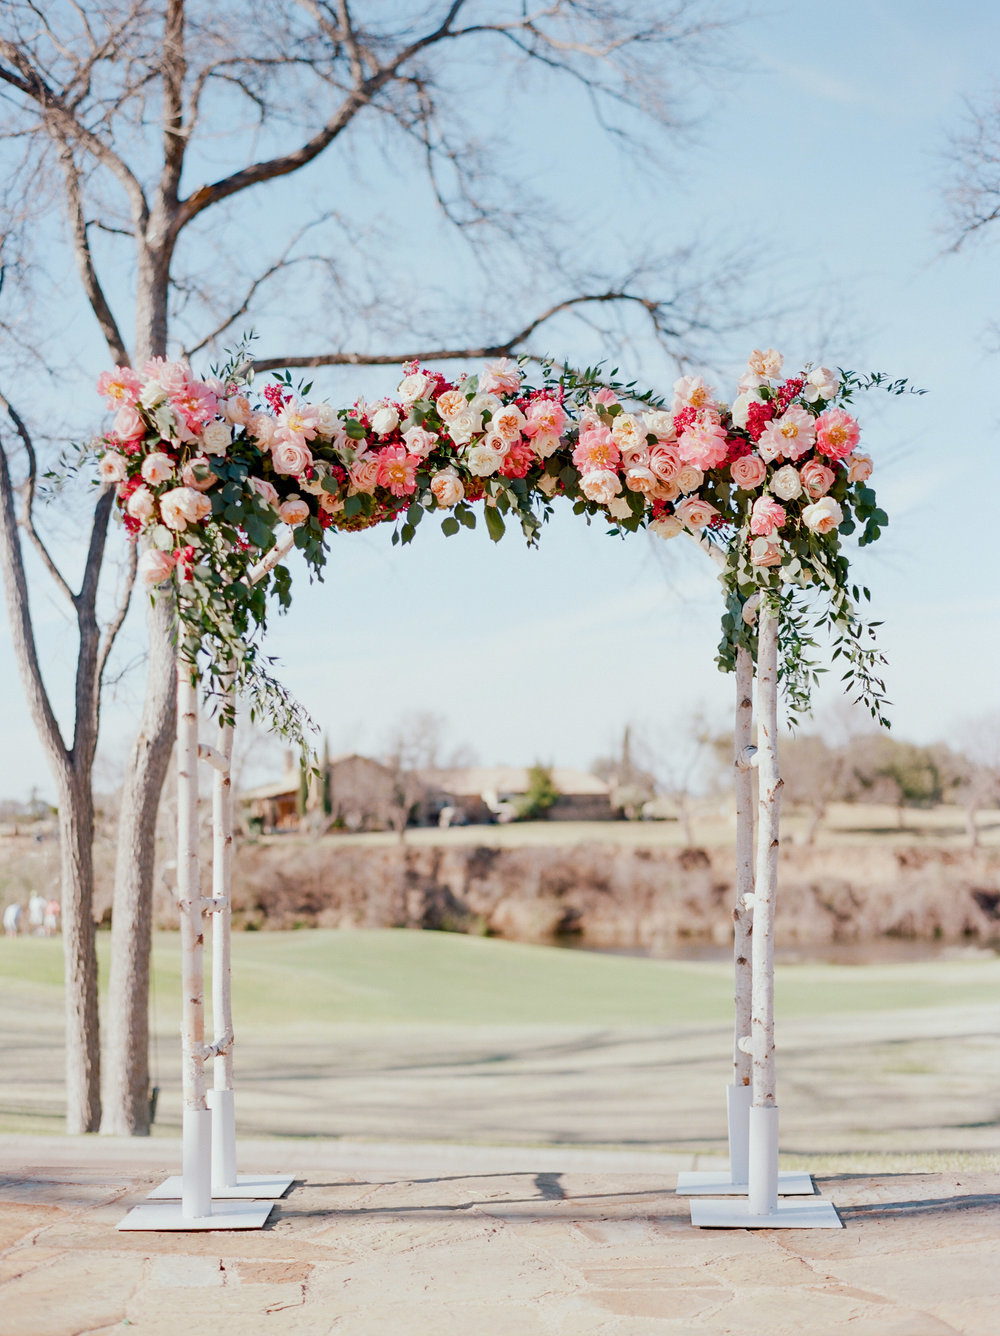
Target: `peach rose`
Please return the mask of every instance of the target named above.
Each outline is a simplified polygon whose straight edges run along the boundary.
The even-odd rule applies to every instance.
[[[254,415],[249,401],[245,396],[237,394],[227,399],[220,401],[220,408],[229,423],[246,427],[250,426]]]
[[[560,446],[560,436],[553,434],[540,432],[531,437],[531,445],[537,456],[542,460],[548,459]]]
[[[832,470],[815,459],[811,459],[804,464],[800,471],[801,482],[805,491],[812,500],[816,500],[825,495],[833,484],[836,476]]]
[[[785,509],[774,499],[766,495],[756,498],[751,511],[750,526],[751,534],[759,536],[770,536],[783,526],[787,517]]]
[[[209,466],[209,459],[205,456],[199,456],[186,463],[182,469],[181,478],[184,485],[199,491],[207,491],[219,480]],[[207,470],[207,476],[201,480],[197,479],[195,468],[202,470]]]
[[[253,415],[250,425],[250,430],[261,449],[266,450],[271,446],[277,427],[276,421],[269,413],[260,412]]]
[[[437,410],[443,421],[448,422],[468,407],[468,401],[464,392],[458,389],[443,392],[436,401]]]
[[[113,422],[113,431],[120,438],[125,440],[143,436],[145,432],[145,425],[136,408],[128,404],[123,404],[116,413]]]
[[[612,437],[619,449],[623,453],[645,449],[647,432],[643,424],[634,415],[627,413],[621,413],[613,419],[611,429]]]
[[[308,504],[298,495],[292,494],[278,507],[278,514],[282,522],[292,528],[297,527],[308,519],[310,513]]]
[[[781,564],[783,555],[780,542],[769,536],[760,536],[753,539],[751,546],[751,560],[754,565],[761,567],[773,567]]]
[[[500,437],[508,443],[513,443],[519,439],[526,424],[525,416],[515,404],[500,408],[493,413],[490,425],[490,432]]]
[[[437,434],[427,431],[424,427],[414,426],[403,432],[403,438],[406,445],[407,452],[417,456],[421,459],[426,459],[431,452],[438,439]]]
[[[153,452],[146,457],[141,466],[141,475],[145,482],[155,486],[174,476],[174,464],[170,457],[162,452]]]
[[[621,456],[621,462],[624,467],[634,467],[649,468],[650,454],[648,446],[644,445],[628,446],[622,447]]]
[[[273,445],[271,453],[273,467],[276,473],[291,476],[297,476],[313,464],[313,455],[307,446],[291,440],[283,440]]]
[[[169,579],[174,568],[175,562],[173,553],[149,547],[140,557],[138,563],[138,574],[143,583],[148,586],[158,585]]]
[[[787,464],[776,471],[772,477],[770,486],[773,493],[782,500],[792,500],[798,498],[802,493],[803,489],[798,470],[792,464]]]
[[[658,481],[650,469],[640,466],[626,467],[625,476],[625,484],[628,489],[648,497],[653,496],[658,485]]]
[[[825,496],[802,509],[802,522],[813,532],[822,535],[830,532],[838,527],[843,519],[843,512],[839,504],[832,497]]]
[[[648,525],[649,531],[666,540],[674,537],[684,531],[684,524],[674,515],[667,515],[653,522]]]
[[[675,479],[682,466],[681,458],[675,446],[667,445],[658,443],[650,448],[649,455],[649,467],[661,482],[669,482]]]
[[[440,507],[451,509],[464,498],[465,492],[464,486],[456,470],[452,467],[447,467],[435,474],[431,481],[431,490]]]
[[[201,522],[211,513],[212,507],[209,499],[192,488],[181,486],[164,493],[160,498],[160,512],[163,523],[171,530],[182,531],[190,524]]]
[[[617,473],[608,469],[595,469],[583,474],[580,480],[580,490],[587,499],[600,504],[607,504],[622,491],[621,482]]]
[[[376,488],[378,481],[379,461],[373,455],[363,454],[358,456],[349,467],[348,471],[352,488],[357,492],[373,494]]]
[[[701,486],[704,480],[704,476],[701,470],[691,464],[684,464],[677,472],[674,479],[681,492],[687,494],[694,492]]]
[[[765,462],[757,454],[750,454],[734,461],[731,465],[731,478],[740,490],[748,491],[757,487],[764,481],[767,471]]]
[[[98,473],[102,482],[109,483],[117,483],[123,481],[127,476],[127,466],[125,458],[119,453],[109,449],[100,458],[98,462]]]
[[[267,505],[277,508],[279,501],[278,493],[271,482],[252,475],[248,480],[255,491]]]
[[[873,471],[873,462],[870,456],[856,452],[847,457],[848,471],[848,479],[849,483],[864,482],[870,478]]]
[[[517,364],[508,358],[502,358],[495,362],[488,364],[479,377],[478,385],[481,392],[516,394],[520,387],[522,374]]]
[[[653,495],[655,499],[671,502],[675,501],[681,494],[681,490],[675,479],[668,482],[663,482],[658,480],[656,489]]]
[[[690,497],[675,507],[675,516],[688,528],[703,528],[719,513],[715,507],[700,498]]]
[[[144,523],[152,517],[155,509],[155,497],[148,487],[143,485],[137,488],[128,499],[125,506],[126,512],[132,517]]]
[[[783,355],[771,347],[765,350],[754,349],[748,358],[747,369],[752,375],[767,379],[774,379],[780,376],[783,364]]]

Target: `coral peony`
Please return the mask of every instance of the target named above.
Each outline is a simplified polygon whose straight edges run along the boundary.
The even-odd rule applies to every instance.
[[[835,460],[846,458],[853,451],[859,440],[860,432],[857,421],[841,408],[827,408],[815,421],[817,450]]]

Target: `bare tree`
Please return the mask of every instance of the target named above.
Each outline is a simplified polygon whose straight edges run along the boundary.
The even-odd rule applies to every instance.
[[[46,361],[54,357],[66,296],[45,287],[40,252],[68,244],[84,299],[112,362],[124,363],[215,348],[249,313],[294,290],[293,319],[273,322],[289,344],[268,349],[258,367],[353,365],[528,350],[543,326],[577,312],[586,330],[613,313],[637,312],[671,355],[681,359],[722,318],[713,302],[740,271],[737,262],[701,281],[694,246],[610,275],[603,264],[572,266],[556,200],[530,198],[506,116],[491,138],[480,114],[486,79],[496,87],[506,69],[518,84],[500,94],[526,98],[559,80],[623,146],[643,124],[676,130],[692,69],[717,55],[720,25],[708,0],[623,4],[618,0],[549,0],[534,8],[513,0],[437,0],[406,6],[354,6],[347,0],[261,0],[251,7],[231,0],[7,0],[0,16],[0,134],[4,135],[3,243],[26,304],[6,321]],[[145,702],[122,793],[114,906],[104,1129],[120,1133],[148,1131],[147,1008],[154,822],[174,735],[172,608],[164,597],[148,610],[150,649]],[[394,190],[381,219],[408,237],[409,197],[398,193],[403,170],[468,244],[461,283],[431,283],[411,252],[393,269],[393,243],[380,234],[366,267],[361,244],[377,225],[364,213],[363,164],[374,157],[390,161]],[[68,1090],[70,1127],[93,1127],[97,1109],[90,1085],[74,1076]],[[96,1011],[69,1041],[86,1049],[88,1073],[96,1071]],[[97,502],[92,580],[99,571],[110,497]],[[337,206],[308,217],[312,199],[325,191]],[[81,920],[88,914],[85,879],[76,890]],[[29,662],[29,696],[38,697],[38,672]],[[507,317],[523,298],[530,316]],[[455,337],[424,339],[442,325]],[[502,301],[493,277],[505,273]]]
[[[953,249],[957,250],[968,240],[990,229],[1000,218],[1000,91],[995,91],[990,97],[967,101],[964,125],[960,131],[952,136],[949,148],[950,183],[947,192],[947,200],[950,207]]]
[[[692,821],[692,798],[713,766],[716,738],[704,712],[700,708],[678,716],[666,727],[636,729],[637,740],[633,747],[634,756],[644,772],[654,778],[657,790],[670,800],[676,807],[685,845],[691,848],[694,844]],[[729,755],[733,751],[729,741]]]
[[[427,791],[427,774],[438,767],[445,724],[441,716],[429,711],[419,711],[399,718],[387,739],[383,762],[392,774],[392,790],[389,819],[401,842],[405,842],[405,832],[417,806]]]

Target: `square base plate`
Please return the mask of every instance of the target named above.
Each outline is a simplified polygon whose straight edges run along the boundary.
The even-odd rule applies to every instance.
[[[843,1225],[832,1203],[817,1197],[811,1199],[780,1201],[775,1211],[765,1216],[750,1216],[748,1200],[742,1199],[707,1200],[691,1201],[691,1225],[703,1228],[793,1228],[797,1229],[816,1228],[841,1229]]]
[[[212,1201],[243,1200],[275,1200],[283,1196],[295,1179],[293,1175],[272,1175],[238,1174],[236,1185],[212,1191]],[[169,1200],[182,1198],[182,1175],[173,1175],[148,1193],[147,1200]]]
[[[718,1171],[686,1171],[678,1174],[676,1190],[677,1195],[696,1195],[700,1194],[746,1196],[748,1192],[748,1183],[732,1183],[728,1170]],[[778,1194],[784,1196],[812,1196],[816,1194],[811,1175],[803,1172],[783,1171],[778,1174]]]
[[[239,1201],[213,1207],[212,1215],[200,1217],[184,1217],[180,1201],[158,1201],[136,1205],[116,1227],[120,1231],[190,1231],[256,1229],[263,1227],[273,1207],[269,1202]]]

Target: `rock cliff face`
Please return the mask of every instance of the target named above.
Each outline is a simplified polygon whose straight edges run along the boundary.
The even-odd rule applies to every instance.
[[[728,943],[734,887],[731,850],[623,848],[598,844],[566,848],[408,847],[363,847],[326,842],[311,845],[277,842],[240,847],[234,874],[234,924],[252,928],[405,926],[489,933],[523,941],[543,941],[572,933],[585,946],[666,949],[679,942]],[[987,942],[1000,940],[1000,850],[974,854],[946,849],[876,848],[858,845],[833,850],[792,848],[782,852],[776,941],[783,946],[862,942],[883,936]],[[174,909],[167,900],[157,915],[163,927],[174,927]]]

